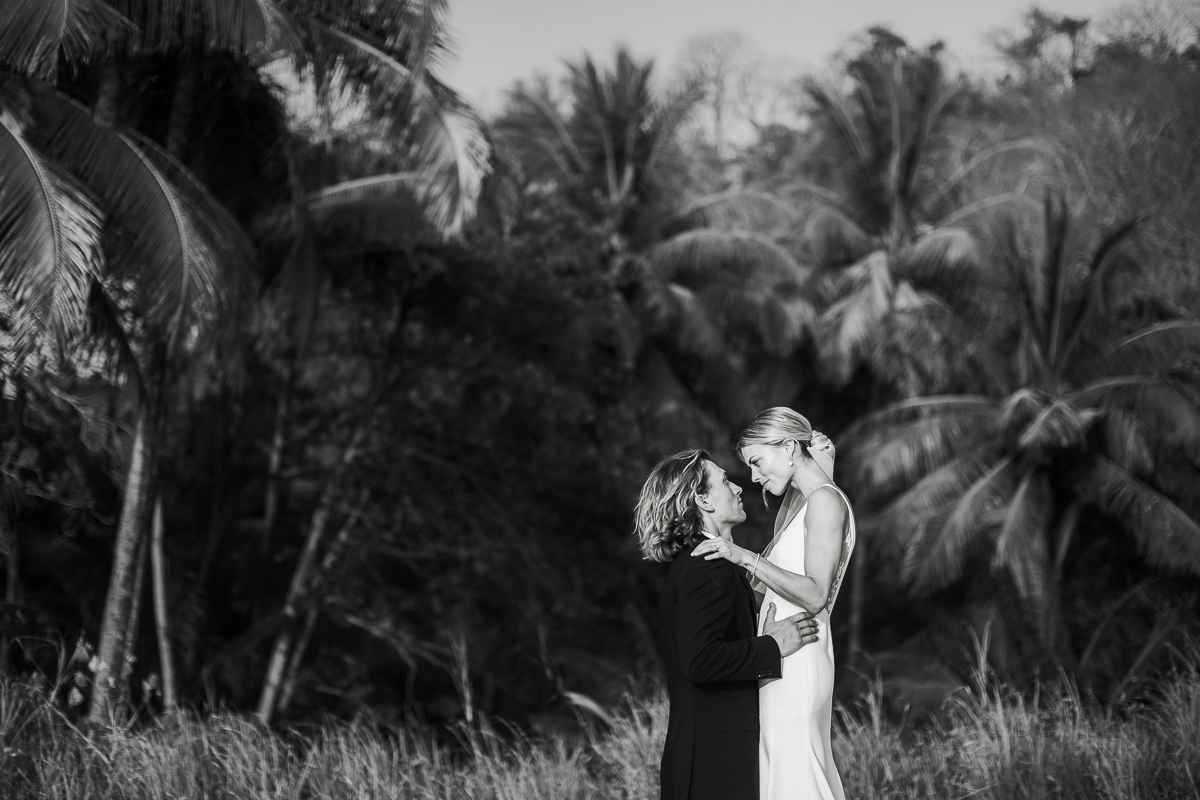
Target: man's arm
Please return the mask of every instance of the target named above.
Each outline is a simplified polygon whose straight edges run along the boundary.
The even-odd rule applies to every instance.
[[[698,559],[681,577],[678,589],[676,612],[676,645],[685,679],[694,683],[701,683],[781,677],[781,654],[779,646],[771,636],[759,636],[736,640],[724,639],[735,608],[738,576],[733,566],[724,560],[706,561]]]

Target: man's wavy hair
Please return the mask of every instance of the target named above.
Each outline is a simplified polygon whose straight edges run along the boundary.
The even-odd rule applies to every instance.
[[[680,452],[662,460],[654,467],[643,486],[636,506],[634,531],[638,538],[639,546],[645,560],[668,563],[682,550],[700,538],[703,522],[695,497],[709,492],[708,474],[704,462],[712,459],[706,451],[695,449]]]

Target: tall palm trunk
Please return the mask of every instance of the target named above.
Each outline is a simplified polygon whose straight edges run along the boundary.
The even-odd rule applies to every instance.
[[[132,582],[132,598],[129,616],[129,623],[126,629],[123,648],[125,655],[117,685],[118,689],[117,700],[113,705],[123,705],[127,698],[126,693],[129,678],[132,674],[135,659],[133,655],[136,651],[142,605],[144,597],[145,578],[148,554],[148,543],[144,536],[137,549],[135,573]]]
[[[161,494],[155,497],[150,545],[155,619],[162,681],[163,703],[165,711],[173,711],[177,704],[176,680],[170,642],[170,630],[167,603],[166,580],[166,559],[164,549],[164,527]]]
[[[121,694],[121,677],[127,654],[126,647],[135,601],[139,554],[143,543],[155,458],[155,421],[151,403],[144,399],[138,412],[114,553],[113,565],[101,627],[98,651],[98,665],[88,718],[89,723],[99,726],[106,725],[113,721],[114,708]]]

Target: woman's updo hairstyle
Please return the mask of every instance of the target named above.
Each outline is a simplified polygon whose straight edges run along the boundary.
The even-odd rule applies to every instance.
[[[644,484],[636,506],[634,531],[644,558],[651,561],[668,562],[679,552],[699,538],[703,523],[695,497],[709,492],[708,475],[704,462],[712,459],[705,450],[686,450],[663,459],[654,468]]]
[[[811,458],[808,449],[811,444],[813,434],[811,424],[804,416],[787,407],[773,407],[762,411],[740,432],[734,437],[733,446],[736,453],[740,454],[745,447],[752,445],[782,446],[789,441],[796,441],[802,458]]]

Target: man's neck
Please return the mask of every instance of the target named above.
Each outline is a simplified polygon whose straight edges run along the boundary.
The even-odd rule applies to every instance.
[[[723,526],[716,523],[709,517],[704,517],[704,531],[709,534],[722,538],[728,541],[732,542],[732,525],[727,525]]]

